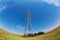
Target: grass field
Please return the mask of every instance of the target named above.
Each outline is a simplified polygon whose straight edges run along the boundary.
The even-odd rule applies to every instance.
[[[0,30],[0,40],[60,40],[60,25],[59,27],[45,34],[36,36],[34,37],[21,37],[23,36],[13,34],[5,31],[1,29]]]

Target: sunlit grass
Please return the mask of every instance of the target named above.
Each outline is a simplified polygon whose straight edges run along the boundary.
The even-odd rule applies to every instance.
[[[56,28],[58,29],[52,30],[52,31],[42,35],[40,35],[33,37],[23,37],[18,35],[12,34],[1,29],[0,30],[0,40],[60,40],[60,27]]]

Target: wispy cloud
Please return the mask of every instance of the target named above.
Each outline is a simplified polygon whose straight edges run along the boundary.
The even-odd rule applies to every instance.
[[[34,1],[36,1],[40,2],[38,1],[43,2],[47,2],[48,4],[52,4],[56,6],[60,6],[60,0],[31,0]]]
[[[52,5],[60,6],[60,0],[43,0],[49,4],[54,4]]]
[[[24,27],[20,25],[18,25],[17,24],[16,29],[23,30],[24,30]]]
[[[6,9],[7,6],[1,6],[0,4],[0,12],[1,12]]]
[[[19,34],[23,35],[24,33],[24,29],[26,28],[20,25],[17,25],[15,30],[17,31],[16,33],[16,35],[18,31],[18,34]]]
[[[0,12],[1,12],[7,8],[10,7],[14,6],[20,3],[20,4],[23,3],[19,1],[21,0],[12,0],[14,1],[10,0],[0,0]]]
[[[20,25],[16,25],[16,29],[13,25],[11,29],[6,28],[8,27],[4,28],[6,27],[2,24],[0,24],[0,29],[2,29],[8,32],[9,32],[20,35],[20,34],[23,35],[24,33],[24,27],[23,27]]]

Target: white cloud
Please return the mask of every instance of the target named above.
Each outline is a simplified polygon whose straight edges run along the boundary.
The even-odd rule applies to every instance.
[[[17,25],[16,28],[16,34],[19,34],[23,35],[24,33],[24,29],[26,28],[20,25]],[[18,32],[19,33],[17,33],[17,32]]]
[[[10,32],[14,34],[23,35],[24,33],[24,27],[20,26],[22,25],[17,25],[15,30],[13,29],[9,29],[5,28],[5,26],[1,24],[0,25],[0,29],[2,29],[8,32]],[[12,27],[14,27],[13,25]]]
[[[49,4],[52,4],[56,6],[60,6],[60,0],[31,0],[34,1],[46,2]]]
[[[24,27],[20,26],[22,25],[18,25],[17,24],[16,29],[20,30],[24,30]]]
[[[12,0],[14,1],[10,0],[0,0],[0,12],[1,12],[7,8],[18,5],[18,4],[22,4],[23,3],[22,0],[21,1],[19,0]]]
[[[52,5],[60,6],[60,0],[43,0],[49,4],[54,4]]]

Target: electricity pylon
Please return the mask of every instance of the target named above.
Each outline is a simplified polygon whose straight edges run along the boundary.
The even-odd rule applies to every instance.
[[[29,10],[26,10],[24,14],[25,16],[26,26],[24,31],[25,31],[24,35],[27,36],[29,34],[31,34],[31,14]]]

